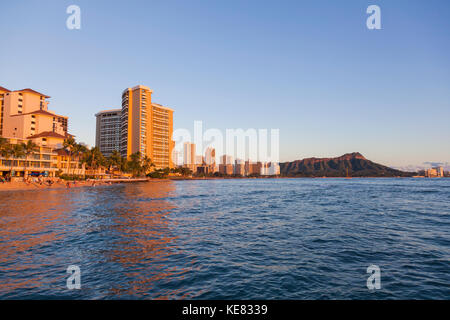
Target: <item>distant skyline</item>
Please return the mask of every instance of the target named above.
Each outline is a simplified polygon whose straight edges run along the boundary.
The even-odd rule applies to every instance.
[[[80,142],[95,145],[95,113],[101,110],[121,108],[121,94],[124,89],[140,84],[153,88],[153,101],[174,109],[174,129],[183,128],[192,130],[195,119],[203,121],[204,129],[251,128],[280,129],[280,161],[289,161],[310,157],[333,157],[352,152],[360,152],[370,160],[393,167],[422,166],[434,163],[450,164],[450,34],[450,1],[287,1],[271,2],[251,0],[247,1],[118,1],[67,1],[10,1],[3,3],[0,13],[0,29],[2,33],[2,49],[0,53],[0,85],[12,90],[29,88],[51,95],[49,109],[69,117],[69,130]],[[73,3],[81,8],[81,30],[67,30],[66,25],[66,8]],[[366,25],[366,8],[373,3],[381,8],[381,30],[367,30]]]

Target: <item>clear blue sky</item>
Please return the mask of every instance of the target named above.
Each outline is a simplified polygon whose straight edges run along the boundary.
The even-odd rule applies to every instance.
[[[194,0],[166,1],[60,1],[5,1],[0,11],[0,85],[12,89],[30,87],[51,96],[50,110],[69,116],[69,129],[79,140],[93,145],[95,137],[95,112],[107,108],[120,107],[121,93],[125,88],[139,84],[153,88],[153,101],[173,108],[175,127],[192,129],[194,120],[203,120],[205,128],[280,128],[281,160],[292,160],[312,156],[337,156],[347,152],[359,151],[368,158],[392,166],[417,165],[426,161],[450,163],[450,1],[362,1],[266,1]],[[366,9],[371,3],[381,7],[382,30],[367,30],[366,25]],[[71,3],[81,7],[81,30],[67,30],[66,25],[66,9]]]

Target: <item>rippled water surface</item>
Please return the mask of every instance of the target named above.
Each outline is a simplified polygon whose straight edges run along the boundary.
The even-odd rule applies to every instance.
[[[0,299],[28,298],[39,299],[59,298],[110,299],[146,298],[157,299],[404,299],[414,298],[450,299],[450,179],[251,179],[245,180],[168,181],[63,190],[45,190],[18,192],[0,192]],[[367,268],[371,263],[381,267],[381,289],[373,292],[366,288]],[[78,265],[81,270],[81,290],[68,290],[66,286],[68,265]]]

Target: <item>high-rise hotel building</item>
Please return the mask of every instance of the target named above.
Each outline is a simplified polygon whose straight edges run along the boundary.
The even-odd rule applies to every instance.
[[[173,110],[155,103],[151,101],[152,90],[145,86],[139,85],[132,88],[127,88],[122,94],[120,149],[121,155],[128,158],[133,153],[140,152],[142,156],[146,156],[150,157],[156,168],[160,168],[173,167],[172,157],[173,145],[172,137],[173,131]]]
[[[113,109],[101,111],[96,114],[96,146],[104,156],[110,156],[114,150],[121,152],[120,151],[121,125],[121,109]]]

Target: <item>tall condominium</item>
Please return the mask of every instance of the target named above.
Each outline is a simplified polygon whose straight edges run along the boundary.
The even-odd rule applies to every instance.
[[[0,121],[0,134],[2,137],[16,139],[30,139],[36,142],[40,142],[44,145],[51,140],[64,140],[68,135],[68,118],[64,116],[58,115],[48,109],[48,96],[31,89],[25,89],[13,91],[0,87],[0,98],[1,102]]]
[[[120,150],[122,157],[129,157],[132,153],[140,152],[142,156],[146,156],[150,157],[156,168],[160,168],[173,167],[172,158],[173,143],[172,139],[173,129],[173,110],[155,103],[151,101],[152,90],[145,86],[139,85],[132,88],[128,88],[122,92],[122,98],[121,123]]]
[[[184,166],[188,167],[192,167],[191,170],[193,169],[196,163],[196,145],[193,143],[188,142],[184,142],[183,147],[183,162]]]
[[[121,109],[113,109],[101,111],[96,114],[96,146],[104,156],[109,156],[115,150],[120,152],[121,123]]]

